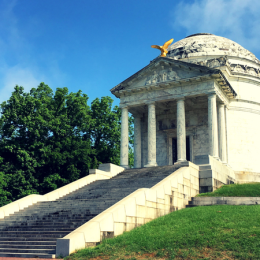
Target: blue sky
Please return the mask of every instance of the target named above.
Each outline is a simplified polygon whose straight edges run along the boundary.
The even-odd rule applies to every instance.
[[[112,96],[110,89],[148,64],[153,59],[159,55],[159,51],[151,48],[152,44],[162,45],[166,41],[173,37],[175,42],[193,33],[206,32],[229,38],[237,42],[260,58],[260,0],[166,0],[162,1],[148,0],[10,0],[0,0],[0,102],[7,100],[10,96],[16,84],[23,86],[27,92],[33,87],[37,87],[40,82],[45,82],[54,90],[59,87],[67,87],[71,93],[81,90],[89,96],[89,104],[95,97]],[[114,97],[116,105],[120,101]]]

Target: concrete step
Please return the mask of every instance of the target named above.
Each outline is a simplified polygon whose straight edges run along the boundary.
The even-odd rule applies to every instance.
[[[97,208],[101,208],[101,209],[105,207],[109,207],[109,206],[114,204],[116,202],[112,202],[112,203],[93,204],[87,205],[81,205],[70,207],[71,206],[61,205],[56,207],[56,206],[51,207],[47,208],[36,208],[24,211],[16,212],[10,215],[14,215],[14,214],[18,215],[18,213],[21,214],[25,214],[29,213],[31,214],[35,212],[36,213],[40,212],[53,213],[58,211],[63,212],[75,211],[76,209],[76,213],[78,211],[85,211],[89,209]]]
[[[40,201],[36,203],[38,204],[35,204],[32,206],[43,205],[47,204],[54,205],[66,203],[73,205],[76,203],[85,203],[89,201],[90,202],[92,202],[92,200],[88,199],[80,199],[76,201],[69,199],[65,200],[61,199],[53,201]],[[116,199],[111,198],[107,198],[106,201],[112,201]],[[103,201],[105,200],[97,200],[97,202]]]
[[[11,247],[16,246],[25,246],[29,245],[27,246],[37,245],[37,247],[40,246],[55,246],[56,248],[56,240],[50,241],[17,241],[11,240],[13,241],[0,241],[0,247],[7,245],[10,245]]]
[[[55,258],[55,254],[50,254],[40,253],[34,254],[36,253],[15,253],[5,252],[1,252],[0,255],[0,257],[11,257],[28,258]]]
[[[54,249],[26,249],[14,248],[16,249],[12,248],[0,248],[0,253],[3,252],[9,251],[7,252],[12,253],[34,253],[39,254],[37,253],[44,254],[55,254],[56,252],[56,250]]]
[[[59,218],[57,217],[61,217],[60,218],[64,215],[54,214],[55,212],[51,213],[43,214],[42,215],[38,214],[30,215],[32,214],[25,214],[20,216],[19,214],[9,215],[11,216],[4,218],[7,220],[8,217],[8,220],[12,220],[13,221],[18,218],[22,220],[22,219],[26,220],[27,219],[36,219],[34,218],[43,219],[48,218],[48,216]],[[89,216],[96,215],[89,212],[83,212],[82,214],[80,211],[78,215],[77,212],[74,211],[72,214],[67,214],[68,219],[75,218],[77,218],[77,215],[80,218],[82,218],[82,216]],[[105,209],[99,209],[102,211]]]
[[[64,232],[72,232],[75,228],[58,227],[53,228],[43,227],[38,227],[34,228],[30,227],[9,227],[5,229],[5,231],[12,232],[16,232],[14,231],[21,232],[25,231],[27,232],[32,231],[47,232],[51,231],[55,232],[59,231]],[[4,232],[1,229],[0,234]]]
[[[211,170],[211,165],[209,164],[205,164],[207,165],[199,165],[199,169],[200,171],[203,170]]]
[[[68,226],[72,225],[76,225],[81,223],[85,223],[85,221],[64,221],[60,222],[56,221],[29,221],[21,222],[17,223],[17,221],[4,221],[4,223],[0,223],[0,227],[5,226],[11,225],[15,225],[19,224],[21,226],[36,226],[40,225],[53,226],[55,225],[56,226],[68,225]]]
[[[14,243],[16,244],[12,243],[14,244],[7,243],[3,244],[4,243],[0,243],[0,249],[8,248],[13,249],[30,249],[36,245],[34,244],[20,244]],[[51,251],[56,250],[56,244],[50,245],[52,244],[45,244],[47,245],[39,244],[37,246],[37,249],[42,249],[53,250]]]
[[[73,229],[73,230],[80,226],[80,224],[70,225],[62,224],[64,225],[52,225],[54,226],[49,225],[45,225],[41,224],[43,225],[14,225],[10,226],[0,227],[0,231],[9,230],[15,231],[16,230],[32,230],[30,231],[39,230],[44,230],[42,229],[48,230],[46,229],[55,230],[69,230]]]
[[[4,236],[0,237],[0,242],[5,242],[9,241],[24,242],[30,241],[33,242],[31,241],[40,242],[40,241],[47,242],[54,242],[56,243],[57,238],[55,237],[48,237],[50,236],[44,237],[45,236],[41,237],[34,237],[30,236],[26,237],[22,236],[20,237],[16,236],[14,241],[14,236],[13,238],[11,235],[10,237],[7,233],[5,237]]]
[[[11,237],[16,240],[18,236],[21,237],[25,238],[29,238],[32,239],[33,237],[38,238],[36,239],[37,241],[39,237],[40,238],[61,238],[65,236],[71,232],[60,232],[49,234],[46,232],[44,232],[44,234],[35,232],[35,234],[31,233],[26,234],[24,230],[23,232],[19,232],[13,233],[9,232],[5,232],[5,234],[1,234],[0,236],[2,236],[0,240],[1,241],[5,241],[5,235],[6,237],[6,238],[10,238]],[[6,234],[7,233],[9,234]]]
[[[78,210],[75,214],[75,211],[69,211],[60,210],[62,211],[57,210],[56,212],[46,212],[42,211],[36,212],[29,213],[31,212],[22,213],[18,215],[19,214],[13,214],[9,216],[11,217],[16,217],[14,216],[25,217],[30,217],[39,216],[51,215],[64,216],[62,215],[71,216],[78,216],[82,215],[91,214],[91,212],[98,212],[102,211],[108,207],[101,207],[99,208],[90,208],[86,210]]]
[[[118,201],[117,198],[116,200],[104,202],[98,201],[95,200],[95,202],[93,201],[90,202],[90,201],[74,204],[66,204],[64,203],[60,204],[42,205],[38,205],[33,208],[31,208],[23,211],[25,212],[29,212],[33,210],[50,210],[59,209],[74,208],[81,207],[85,209],[89,207],[92,207],[98,204],[99,205],[104,205],[104,206],[112,204]]]

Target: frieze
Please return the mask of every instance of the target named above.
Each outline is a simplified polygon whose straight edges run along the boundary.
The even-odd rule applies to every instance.
[[[145,81],[145,85],[149,85],[154,84],[161,82],[176,80],[180,79],[180,78],[175,70],[174,72],[170,66],[170,68],[161,70],[159,71],[153,71],[153,74],[147,77]]]

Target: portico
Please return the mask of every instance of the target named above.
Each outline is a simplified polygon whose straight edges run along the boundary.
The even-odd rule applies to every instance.
[[[195,142],[199,139],[196,130],[198,124],[204,124],[207,128],[207,132],[203,131],[204,139],[208,139],[208,146],[203,149],[202,153],[208,149],[208,154],[221,161],[227,163],[226,121],[225,112],[225,105],[215,91],[207,95],[196,97],[188,96],[179,98],[165,102],[160,101],[148,102],[142,106],[122,107],[122,130],[121,134],[122,138],[121,147],[121,166],[128,168],[128,159],[127,155],[128,147],[128,111],[132,111],[134,118],[134,168],[151,167],[159,165],[164,165],[166,161],[170,165],[179,162],[183,162],[187,160],[187,150],[186,138],[189,137],[189,146],[190,152],[194,154]],[[201,102],[203,100],[204,104],[201,108],[201,114],[208,117],[206,122],[199,119],[200,122],[192,122],[190,113],[194,109],[199,109],[198,103],[193,107],[195,101]],[[157,143],[157,139],[160,143],[161,136],[163,131],[164,136],[167,140],[168,149],[162,149],[166,151],[164,155],[166,159],[157,161],[157,154],[163,152],[161,148],[156,149]],[[167,106],[171,108],[173,113],[168,113],[168,119],[177,122],[171,125],[162,122],[161,118]],[[171,142],[172,138],[177,138],[177,161],[174,162],[172,158],[172,147]],[[188,119],[186,122],[185,101],[187,101],[187,107]],[[207,99],[207,111],[205,111],[205,102]],[[194,161],[194,156],[190,156],[190,161]],[[147,142],[147,149],[144,149],[145,144]],[[142,141],[142,136],[146,141]],[[188,128],[188,134],[186,130]],[[196,157],[196,148],[195,155]]]

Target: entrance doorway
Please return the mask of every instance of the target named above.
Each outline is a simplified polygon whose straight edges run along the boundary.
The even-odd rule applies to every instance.
[[[172,151],[173,165],[176,161],[177,163],[177,138],[172,138]],[[186,160],[189,161],[190,161],[190,139],[188,135],[186,138]]]

